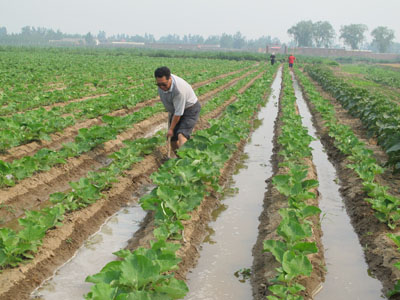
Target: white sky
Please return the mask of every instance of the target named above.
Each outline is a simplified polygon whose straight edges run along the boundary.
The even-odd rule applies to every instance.
[[[20,32],[21,28],[25,25],[58,29],[66,33],[77,33],[84,34],[88,32],[96,34],[101,30],[105,31],[107,36],[119,33],[125,33],[131,35],[149,33],[154,34],[156,38],[171,33],[175,33],[181,36],[185,34],[199,34],[205,37],[212,35],[219,35],[223,33],[233,34],[238,31],[248,38],[257,38],[263,35],[268,35],[279,38],[283,43],[291,40],[287,34],[287,30],[301,20],[328,21],[332,24],[338,36],[341,25],[355,24],[362,23],[368,26],[369,32],[378,26],[387,26],[395,31],[395,41],[400,41],[400,0],[266,0],[151,0],[0,0],[0,26],[5,26],[9,32]]]

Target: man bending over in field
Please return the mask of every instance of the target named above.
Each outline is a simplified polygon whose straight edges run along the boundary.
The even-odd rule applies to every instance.
[[[174,151],[179,148],[189,139],[193,129],[199,117],[201,106],[191,86],[183,79],[173,74],[171,74],[170,69],[164,66],[156,69],[154,73],[159,95],[162,102],[169,114],[167,138],[171,137],[171,146]]]

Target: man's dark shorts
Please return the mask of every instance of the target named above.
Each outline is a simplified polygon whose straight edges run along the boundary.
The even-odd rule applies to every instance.
[[[185,109],[183,114],[174,129],[174,135],[172,136],[171,141],[177,141],[178,139],[178,134],[181,133],[188,139],[189,139],[195,125],[199,117],[201,108],[199,101],[198,100],[195,104],[190,107]],[[171,122],[173,115],[172,113],[170,117],[169,123],[172,123]]]
[[[293,67],[293,63],[289,63],[289,67],[292,68]]]

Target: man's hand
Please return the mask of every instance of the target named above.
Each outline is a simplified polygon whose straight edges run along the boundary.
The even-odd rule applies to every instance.
[[[173,132],[175,127],[179,121],[181,117],[182,116],[177,116],[175,114],[172,118],[170,126],[167,133],[167,137],[171,137],[173,136]]]

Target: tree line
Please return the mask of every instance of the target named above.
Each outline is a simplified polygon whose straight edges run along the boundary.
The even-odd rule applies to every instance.
[[[77,34],[68,34],[64,33],[59,30],[55,31],[52,29],[26,26],[22,28],[20,33],[16,33],[8,34],[6,27],[0,27],[0,44],[17,45],[48,45],[50,40],[59,40],[69,38],[80,39],[86,45],[94,45],[96,39],[101,43],[107,43],[115,41],[140,42],[145,43],[181,44],[204,45],[217,45],[222,48],[237,49],[245,50],[250,49],[256,50],[260,48],[264,49],[266,45],[281,45],[280,39],[269,36],[265,36],[255,39],[248,39],[239,31],[234,34],[223,33],[222,35],[212,35],[206,38],[200,35],[196,35],[189,34],[182,37],[176,34],[170,34],[162,36],[157,40],[153,34],[137,35],[120,34],[107,36],[105,31],[101,31],[97,34],[88,33],[83,35]]]
[[[247,50],[256,50],[265,48],[268,45],[282,45],[279,39],[268,35],[255,39],[248,39],[239,31],[234,34],[230,34],[224,33],[220,35],[212,35],[206,38],[200,35],[194,34],[189,34],[182,37],[176,34],[170,34],[162,36],[157,40],[153,34],[135,35],[120,34],[108,36],[105,31],[101,31],[97,34],[88,33],[83,35],[79,34],[68,34],[60,31],[46,28],[26,26],[22,28],[20,33],[14,33],[8,34],[6,27],[0,26],[0,44],[5,45],[49,45],[49,40],[78,39],[84,45],[95,45],[97,40],[101,43],[109,43],[115,41],[120,41],[150,43],[177,44],[208,45],[212,45],[230,49]],[[346,45],[354,49],[360,49],[362,45],[367,49],[383,53],[389,50],[393,52],[400,52],[400,44],[393,42],[395,36],[393,30],[383,26],[380,26],[372,30],[371,34],[373,41],[369,44],[364,44],[368,27],[363,24],[349,24],[341,27],[339,38]],[[316,22],[308,21],[301,21],[288,29],[287,33],[294,39],[289,46],[326,48],[331,47],[337,48],[342,46],[333,44],[337,35],[334,29],[330,23],[326,21],[320,21]]]
[[[325,47],[327,48],[332,46],[336,37],[336,32],[330,23],[326,21],[319,21],[314,23],[310,21],[301,21],[289,28],[287,32],[293,39],[296,46],[303,47]],[[368,30],[367,26],[363,24],[351,24],[342,26],[341,25],[339,39],[353,50],[360,49],[362,45],[366,40],[366,34]],[[387,52],[394,43],[393,43],[395,36],[393,30],[383,26],[378,26],[372,30],[370,34],[373,38],[371,44],[367,45],[367,48],[373,50],[377,50],[382,53]]]

